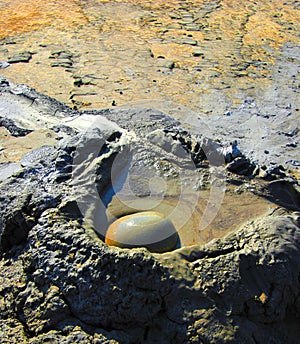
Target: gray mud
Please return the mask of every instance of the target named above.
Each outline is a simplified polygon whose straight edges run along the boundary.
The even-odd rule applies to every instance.
[[[4,176],[1,185],[0,249],[1,253],[0,326],[2,343],[39,343],[48,341],[59,343],[292,343],[299,342],[300,296],[300,258],[299,181],[295,170],[285,168],[286,155],[279,157],[270,149],[268,156],[273,169],[264,168],[261,164],[265,162],[243,150],[243,136],[239,141],[240,155],[224,156],[224,148],[228,148],[227,132],[216,141],[200,133],[192,132],[158,110],[146,109],[112,109],[84,112],[75,111],[46,96],[41,95],[27,86],[16,86],[2,79],[0,101],[0,115],[14,121],[14,127],[37,131],[46,128],[57,135],[55,144],[32,149],[21,156],[19,170]],[[103,240],[110,220],[107,211],[114,205],[113,198],[122,194],[122,201],[126,206],[127,191],[137,199],[163,202],[170,197],[180,203],[171,212],[181,218],[191,216],[183,212],[184,190],[194,190],[192,196],[206,192],[210,195],[206,215],[213,215],[217,220],[228,221],[230,215],[237,218],[241,207],[241,195],[246,198],[257,197],[263,210],[260,214],[249,211],[243,222],[234,225],[218,237],[212,229],[207,237],[163,254],[151,253],[144,248],[124,249],[106,245]],[[221,212],[222,194],[231,206],[225,214]],[[161,192],[157,186],[160,182],[166,188]],[[200,228],[191,223],[190,230],[195,231]],[[8,155],[8,148],[2,151]]]

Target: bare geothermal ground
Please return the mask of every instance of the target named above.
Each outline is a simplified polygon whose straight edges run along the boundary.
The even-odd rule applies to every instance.
[[[295,70],[294,77],[287,76],[279,80],[276,74],[285,72],[281,65],[286,47],[298,45],[299,41],[299,1],[251,1],[241,2],[236,0],[192,1],[101,1],[97,0],[81,1],[47,1],[43,0],[7,1],[1,0],[0,61],[12,63],[0,73],[15,83],[25,83],[76,108],[97,108],[137,104],[150,105],[162,108],[168,102],[165,110],[170,111],[170,101],[176,110],[183,106],[203,115],[221,113],[240,106],[247,97],[254,97],[263,104],[276,101],[278,97],[295,98],[289,87],[298,87],[297,62],[294,57],[288,57]],[[20,62],[20,53],[27,52],[27,62]],[[276,78],[276,90],[272,89]]]
[[[248,1],[241,3],[236,0],[212,1],[79,1],[0,0],[0,259],[0,343],[120,343],[124,344],[217,343],[264,343],[293,344],[299,342],[300,296],[300,210],[299,49],[299,1]]]

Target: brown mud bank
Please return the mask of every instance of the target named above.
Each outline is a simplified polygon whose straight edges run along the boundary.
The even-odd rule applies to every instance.
[[[15,85],[2,78],[0,92],[1,133],[5,135],[0,155],[5,158],[0,166],[1,192],[0,249],[1,254],[0,325],[2,340],[8,343],[37,343],[49,340],[64,343],[231,343],[296,343],[299,337],[300,301],[299,259],[300,255],[299,179],[296,173],[297,166],[285,163],[286,157],[293,154],[295,147],[286,147],[286,156],[274,157],[283,164],[272,163],[273,153],[265,166],[247,157],[236,143],[228,144],[226,138],[215,140],[204,135],[206,127],[196,133],[187,129],[177,121],[157,110],[136,108],[106,109],[95,111],[77,111],[24,85]],[[140,248],[127,249],[107,245],[104,241],[110,224],[126,214],[157,211],[174,224],[180,238],[178,246],[172,252],[158,253],[148,251],[150,242],[141,243]],[[164,226],[155,226],[157,243],[163,243],[165,239]],[[14,155],[6,141],[18,142],[19,155]]]

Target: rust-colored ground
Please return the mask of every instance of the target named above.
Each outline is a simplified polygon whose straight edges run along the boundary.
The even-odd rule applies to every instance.
[[[0,2],[1,8],[1,15],[0,38],[19,35],[23,33],[41,29],[43,27],[54,27],[59,30],[67,30],[77,25],[85,24],[87,21],[76,1],[59,0],[55,1],[35,0],[27,0],[23,1],[13,0],[8,1],[4,0]]]
[[[168,102],[207,114],[225,111],[231,107],[239,106],[247,96],[260,97],[272,83],[272,73],[281,55],[283,45],[299,43],[299,1],[249,1],[241,2],[237,0],[187,1],[117,1],[81,0],[65,1],[25,0],[21,2],[16,0],[1,0],[0,35],[3,44],[0,48],[0,60],[6,60],[10,55],[26,50],[35,53],[30,63],[19,63],[2,70],[1,74],[13,81],[26,83],[77,108],[93,108],[140,103],[144,105],[162,104]],[[71,54],[72,67],[51,67],[52,59],[48,59],[54,51],[66,51]]]

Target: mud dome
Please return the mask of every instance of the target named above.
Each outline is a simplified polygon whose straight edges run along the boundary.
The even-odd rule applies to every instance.
[[[300,311],[299,259],[300,255],[299,198],[297,177],[279,165],[263,169],[241,153],[234,158],[224,155],[227,145],[187,131],[176,121],[153,109],[124,109],[78,112],[23,85],[14,85],[2,78],[1,83],[0,108],[6,135],[22,133],[24,152],[10,160],[9,146],[3,148],[2,153],[7,159],[3,168],[1,187],[1,318],[0,322],[2,339],[9,342],[12,337],[19,343],[37,343],[48,340],[66,343],[254,343],[295,343],[298,339]],[[180,238],[180,247],[168,253],[151,253],[145,248],[122,249],[104,244],[108,226],[122,216],[143,211],[158,211],[173,222]],[[24,133],[21,128],[31,131],[47,130],[43,146],[26,147],[26,140],[32,133]]]
[[[170,251],[176,248],[178,244],[178,234],[171,220],[165,218],[163,214],[152,211],[148,211],[144,212],[140,212],[122,217],[111,224],[106,233],[105,242],[109,245],[125,248],[145,247],[151,252],[156,252],[160,253]]]

